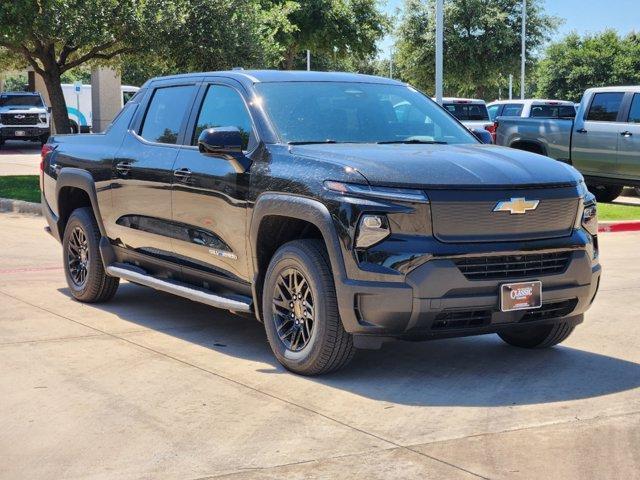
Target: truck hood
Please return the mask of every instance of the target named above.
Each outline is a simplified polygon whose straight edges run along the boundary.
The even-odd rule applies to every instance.
[[[494,145],[474,144],[463,145],[393,144],[389,145],[367,144],[316,144],[291,147],[291,154],[336,163],[358,170],[371,184],[377,185],[446,188],[453,186],[469,188],[484,188],[496,186],[517,187],[547,185],[575,185],[583,179],[573,167],[541,155]]]

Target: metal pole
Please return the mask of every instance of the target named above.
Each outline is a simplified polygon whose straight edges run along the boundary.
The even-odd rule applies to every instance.
[[[512,100],[513,98],[513,74],[510,74],[509,77],[509,100]]]
[[[526,51],[526,0],[522,0],[522,36],[521,43],[522,41],[521,50],[521,99],[525,99],[525,73]]]
[[[436,0],[436,33],[435,74],[435,90],[436,102],[442,106],[443,88],[443,0]]]
[[[310,50],[307,50],[307,71],[310,71],[311,69],[311,57]]]
[[[389,76],[392,80],[393,78],[393,48],[392,46],[390,51],[389,66]]]

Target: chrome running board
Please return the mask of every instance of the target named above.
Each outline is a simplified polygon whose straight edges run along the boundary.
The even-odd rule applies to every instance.
[[[251,302],[248,300],[243,300],[225,297],[200,289],[180,283],[162,280],[141,272],[139,269],[128,268],[126,264],[114,264],[106,267],[106,273],[111,276],[125,279],[129,281],[182,297],[197,302],[209,305],[218,308],[239,312],[251,312]]]

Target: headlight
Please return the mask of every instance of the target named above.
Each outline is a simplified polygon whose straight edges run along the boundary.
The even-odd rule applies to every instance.
[[[595,197],[592,193],[587,193],[584,198],[584,209],[583,207],[581,222],[583,227],[592,235],[597,235],[598,229],[598,225],[597,206]]]
[[[46,114],[42,113],[40,114],[39,115],[39,119],[40,123],[46,123],[47,119],[47,118]]]
[[[355,244],[356,248],[367,248],[381,241],[391,234],[386,216],[374,214],[366,214],[361,217],[358,227]]]
[[[324,185],[326,189],[343,194],[349,194],[354,196],[369,197],[373,197],[381,199],[420,203],[428,203],[429,201],[427,196],[422,190],[400,188],[372,186],[332,181],[325,181]]]

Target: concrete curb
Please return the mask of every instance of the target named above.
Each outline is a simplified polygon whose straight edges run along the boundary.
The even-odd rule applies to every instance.
[[[618,221],[616,222],[600,222],[598,228],[598,232],[602,233],[609,232],[627,232],[640,231],[640,221]]]
[[[16,213],[38,215],[42,215],[41,203],[28,202],[19,200],[0,198],[0,212],[11,212]]]

